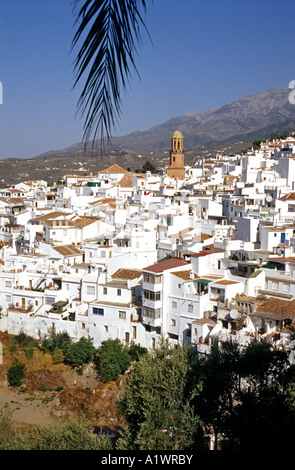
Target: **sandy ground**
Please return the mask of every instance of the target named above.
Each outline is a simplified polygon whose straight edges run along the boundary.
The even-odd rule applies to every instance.
[[[40,398],[27,395],[17,391],[6,389],[0,389],[0,409],[7,408],[12,412],[12,420],[20,424],[33,425],[45,425],[62,420],[62,416],[58,416],[57,412],[54,413],[54,399],[40,397]]]

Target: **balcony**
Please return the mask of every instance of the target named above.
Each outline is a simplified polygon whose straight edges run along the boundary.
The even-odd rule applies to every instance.
[[[29,305],[28,308],[22,307],[20,307],[16,302],[15,306],[14,304],[10,304],[7,310],[21,313],[25,313],[29,314],[33,313],[33,305]]]

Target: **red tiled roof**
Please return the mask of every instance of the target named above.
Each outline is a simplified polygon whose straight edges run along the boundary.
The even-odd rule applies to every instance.
[[[206,256],[210,254],[217,253],[222,253],[225,251],[223,250],[213,249],[211,250],[207,250],[197,253],[195,253],[191,254],[191,257],[199,257]]]
[[[161,273],[166,270],[178,267],[187,265],[189,263],[179,258],[172,258],[170,259],[158,262],[143,269],[144,271],[148,271],[157,273]]]

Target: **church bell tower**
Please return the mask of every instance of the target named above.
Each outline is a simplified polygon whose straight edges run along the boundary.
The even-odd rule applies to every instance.
[[[169,177],[181,180],[185,179],[184,155],[183,144],[183,137],[182,132],[176,131],[172,134],[171,139],[170,162],[167,172]]]

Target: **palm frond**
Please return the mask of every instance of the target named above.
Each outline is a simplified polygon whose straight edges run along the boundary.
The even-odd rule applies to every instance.
[[[76,20],[77,28],[72,44],[73,49],[82,39],[83,41],[74,63],[75,78],[74,87],[79,83],[86,74],[86,79],[78,103],[78,108],[85,116],[83,140],[87,142],[93,132],[93,144],[99,134],[102,143],[105,137],[110,140],[112,129],[121,113],[121,88],[125,89],[131,74],[131,66],[138,73],[135,63],[135,57],[141,44],[141,28],[146,29],[140,9],[146,10],[146,0],[84,0],[83,4],[79,9]],[[78,6],[81,0],[74,0],[74,11]]]

